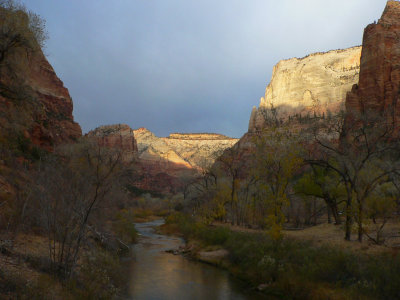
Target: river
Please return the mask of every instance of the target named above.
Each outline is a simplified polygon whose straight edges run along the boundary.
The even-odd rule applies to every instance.
[[[164,223],[162,219],[156,221],[136,224],[136,228],[140,235],[139,241],[134,247],[134,260],[131,267],[130,294],[130,299],[141,300],[167,300],[204,299],[208,300],[227,299],[239,300],[246,299],[266,299],[263,296],[247,289],[242,282],[234,278],[226,271],[213,266],[187,259],[179,255],[174,255],[166,252],[164,250],[175,249],[184,243],[183,239],[157,234],[153,228]]]

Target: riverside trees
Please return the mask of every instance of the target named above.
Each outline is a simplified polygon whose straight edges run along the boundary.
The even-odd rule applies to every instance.
[[[332,215],[337,226],[344,223],[345,239],[350,241],[352,232],[356,228],[358,239],[361,243],[365,234],[374,243],[383,243],[383,227],[394,217],[400,193],[399,184],[400,166],[399,162],[400,148],[396,138],[395,126],[382,116],[375,114],[365,114],[352,119],[342,113],[326,118],[312,117],[306,124],[292,122],[267,122],[268,126],[262,131],[247,136],[252,146],[245,149],[240,146],[228,150],[219,158],[208,174],[213,174],[213,180],[202,181],[213,183],[201,185],[204,197],[197,197],[197,211],[207,216],[208,223],[214,219],[229,221],[233,224],[264,227],[278,234],[282,226],[303,226],[311,223],[318,224],[317,219],[328,214],[328,221]]]
[[[84,141],[78,144],[65,146],[60,149],[56,156],[52,156],[39,165],[39,169],[35,175],[36,179],[33,186],[35,193],[35,199],[37,203],[37,221],[44,230],[48,238],[48,247],[53,271],[65,278],[69,277],[74,271],[82,246],[87,240],[89,230],[94,224],[93,215],[100,216],[99,211],[105,206],[111,207],[116,205],[116,199],[112,199],[113,204],[108,203],[111,197],[115,198],[118,193],[111,194],[116,187],[122,189],[123,177],[129,174],[129,168],[122,161],[122,152],[101,147],[96,142]]]
[[[273,127],[264,131],[255,138],[256,149],[254,155],[254,166],[252,170],[257,181],[257,189],[262,192],[262,198],[265,202],[266,214],[266,225],[271,229],[271,234],[275,237],[279,237],[281,228],[286,221],[286,217],[283,209],[289,206],[289,197],[288,195],[292,178],[302,165],[303,161],[301,154],[302,150],[300,142],[296,134],[290,132],[284,128],[279,128]]]
[[[320,167],[335,173],[341,180],[337,183],[343,185],[346,192],[345,201],[346,205],[345,216],[345,239],[350,241],[353,219],[357,222],[358,239],[361,243],[364,233],[365,211],[366,201],[371,197],[378,187],[384,184],[393,184],[400,169],[398,162],[399,148],[398,143],[394,137],[395,131],[394,124],[386,121],[383,117],[374,113],[369,113],[352,120],[341,115],[337,116],[329,122],[318,124],[313,129],[314,140],[316,144],[315,151],[311,152],[311,157],[307,160],[309,164]],[[340,141],[332,137],[341,135]]]

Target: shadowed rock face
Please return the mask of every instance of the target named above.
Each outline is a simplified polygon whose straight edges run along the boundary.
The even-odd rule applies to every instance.
[[[87,137],[96,139],[100,145],[109,148],[113,148],[122,151],[123,155],[123,161],[130,162],[136,160],[138,156],[137,144],[132,130],[128,125],[124,124],[117,124],[115,125],[111,125],[101,126],[87,133]]]
[[[382,16],[378,23],[374,23],[367,26],[364,31],[361,61],[360,77],[358,85],[354,85],[352,91],[347,95],[346,104],[346,108],[350,118],[363,113],[377,112],[385,114],[389,121],[393,121],[398,124],[400,116],[400,105],[399,101],[400,83],[400,2],[396,1],[388,1]]]
[[[29,84],[36,93],[38,98],[43,104],[46,112],[45,117],[47,121],[47,129],[43,128],[37,129],[33,132],[40,132],[45,135],[49,135],[55,144],[59,144],[76,141],[76,140],[83,135],[79,124],[75,122],[72,114],[73,108],[73,103],[69,93],[68,89],[64,87],[63,83],[57,76],[54,70],[42,53],[40,53],[36,56],[32,57],[27,80]],[[33,134],[33,142],[37,144],[42,144],[41,135]],[[48,146],[47,144],[43,144],[44,147]]]
[[[278,117],[285,120],[290,116],[297,114],[308,115],[320,115],[330,113],[335,113],[344,108],[346,93],[350,91],[352,86],[358,82],[359,69],[360,63],[361,47],[354,47],[342,50],[334,50],[323,53],[315,53],[302,58],[294,58],[280,61],[274,68],[271,80],[265,91],[265,96],[261,98],[259,108],[254,107],[249,122],[249,132],[253,132],[261,129],[266,126],[263,114],[263,110],[273,107],[277,109]]]
[[[18,120],[22,124],[28,124],[25,129],[25,137],[30,139],[34,144],[52,152],[54,145],[76,141],[82,134],[79,124],[75,122],[72,114],[73,108],[73,103],[68,90],[64,87],[63,83],[57,76],[54,70],[45,57],[41,50],[31,51],[22,49],[10,55],[7,59],[11,62],[17,61],[20,69],[16,69],[15,73],[11,73],[3,72],[0,83],[5,91],[9,88],[13,90],[8,98],[7,92],[0,93],[0,112],[5,113],[9,110],[19,106],[24,108],[24,119]],[[0,123],[1,127],[7,128],[6,120],[0,117]]]

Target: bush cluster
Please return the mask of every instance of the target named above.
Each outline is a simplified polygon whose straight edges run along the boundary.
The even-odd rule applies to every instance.
[[[279,240],[272,239],[268,234],[236,232],[224,227],[207,226],[201,223],[196,222],[188,216],[181,213],[177,213],[167,217],[167,224],[175,224],[183,234],[186,239],[195,239],[207,245],[218,245],[228,250],[230,254],[229,258],[232,265],[231,269],[240,277],[255,285],[268,283],[268,288],[264,291],[268,294],[290,299],[332,299],[341,299],[345,297],[352,299],[400,299],[400,257],[396,255],[382,254],[369,255],[365,254],[358,254],[348,250],[325,246],[315,246],[310,243],[286,238]]]

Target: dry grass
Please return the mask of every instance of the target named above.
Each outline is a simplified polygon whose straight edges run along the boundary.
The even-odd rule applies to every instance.
[[[41,262],[47,260],[48,254],[48,246],[46,237],[37,235],[19,234],[15,239],[12,247],[9,252],[0,254],[0,268],[2,276],[0,276],[0,285],[5,285],[6,289],[0,297],[0,299],[15,299],[19,298],[24,299],[29,295],[33,293],[39,297],[45,295],[51,295],[50,299],[63,299],[64,294],[63,289],[60,283],[52,279],[50,275],[43,272]]]
[[[400,251],[400,222],[396,221],[392,221],[386,225],[384,229],[385,241],[384,245],[377,245],[370,240],[365,235],[362,243],[357,242],[357,234],[355,230],[350,241],[344,241],[344,230],[343,226],[338,226],[327,223],[301,229],[291,230],[283,230],[284,237],[293,239],[310,241],[317,246],[330,245],[345,249],[363,253],[374,254],[386,252]],[[234,231],[254,233],[261,232],[263,231],[259,229],[254,229],[238,226],[233,226],[226,223],[216,222],[212,225],[227,227]]]
[[[377,245],[364,236],[364,240],[361,244],[357,240],[357,236],[355,232],[353,233],[351,241],[344,241],[344,230],[341,226],[337,226],[330,224],[321,224],[319,225],[299,230],[285,230],[284,235],[289,238],[312,241],[316,246],[330,245],[339,247],[342,249],[346,249],[354,251],[372,254],[385,252],[389,251],[393,251],[393,248],[400,242],[399,238],[387,238],[384,245]],[[386,236],[396,236],[400,230],[400,223],[392,223],[387,225],[386,231]]]
[[[14,251],[20,254],[25,255],[29,254],[33,256],[38,257],[48,256],[48,241],[47,237],[31,234],[19,234],[16,238],[14,244]]]

